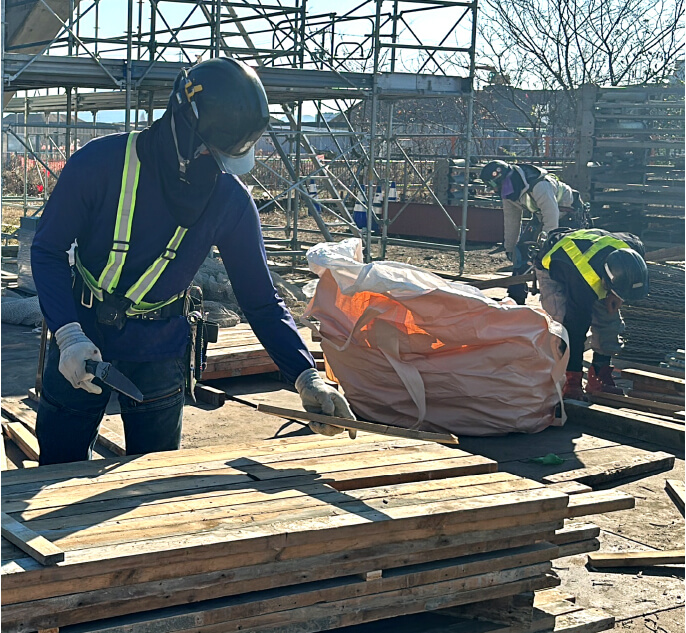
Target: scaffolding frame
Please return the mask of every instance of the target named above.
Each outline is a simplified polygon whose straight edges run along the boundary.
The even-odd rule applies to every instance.
[[[350,235],[365,238],[365,259],[385,258],[388,244],[418,245],[459,251],[462,273],[466,245],[468,186],[464,186],[461,224],[456,224],[431,189],[431,179],[420,168],[412,147],[419,138],[454,138],[460,131],[444,130],[429,134],[400,128],[394,121],[394,105],[409,99],[453,98],[464,100],[467,112],[462,152],[465,183],[469,183],[478,0],[363,0],[337,3],[337,12],[317,12],[317,0],[127,0],[125,35],[103,35],[103,7],[117,0],[36,0],[31,11],[41,12],[53,28],[38,41],[3,41],[3,92],[23,92],[3,105],[3,112],[23,112],[23,123],[5,124],[3,130],[21,141],[27,155],[40,162],[40,153],[18,129],[36,127],[29,122],[29,113],[67,113],[64,125],[66,158],[81,128],[79,113],[90,112],[94,120],[87,130],[112,130],[96,120],[99,111],[124,110],[124,130],[134,129],[154,118],[154,112],[165,107],[171,87],[180,69],[203,59],[229,55],[255,66],[264,84],[271,104],[281,105],[283,121],[274,120],[263,140],[270,141],[274,151],[257,156],[259,170],[243,179],[266,198],[262,208],[272,203],[285,212],[285,225],[263,227],[266,236],[283,231],[284,238],[266,237],[264,241],[285,244],[294,263],[303,255],[303,237],[314,231],[327,240]],[[389,191],[393,164],[399,161],[418,178],[420,189],[426,189],[453,226],[452,244],[391,238],[392,224],[419,193],[417,189],[393,219],[389,217]],[[357,202],[367,209],[367,227],[357,228],[350,207]],[[300,208],[305,207],[318,229],[299,227]],[[326,139],[333,158],[324,159],[311,139]],[[432,24],[431,36],[420,33],[418,16]],[[351,112],[362,109],[369,113],[358,123],[351,122]],[[375,207],[372,194],[381,185],[384,204]],[[306,112],[316,112],[316,130],[304,122]],[[316,181],[324,197],[307,186]],[[279,182],[267,184],[265,174]],[[24,208],[27,213],[28,197],[24,194]]]

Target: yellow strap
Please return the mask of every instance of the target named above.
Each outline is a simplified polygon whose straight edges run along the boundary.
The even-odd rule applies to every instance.
[[[136,138],[139,132],[131,132],[128,137],[125,155],[125,161],[122,176],[122,181],[114,231],[113,243],[109,254],[108,261],[101,273],[98,284],[105,292],[111,293],[117,287],[129,247],[132,223],[136,200],[136,194],[140,171],[140,162],[137,155],[136,146]]]
[[[593,256],[606,247],[611,246],[617,249],[629,248],[628,244],[611,236],[601,235],[590,230],[578,230],[564,237],[543,257],[542,264],[544,268],[549,269],[553,253],[559,249],[564,250],[574,265],[592,289],[600,300],[607,296],[607,291],[600,277],[590,263]],[[584,253],[580,250],[575,240],[591,240],[591,245]]]

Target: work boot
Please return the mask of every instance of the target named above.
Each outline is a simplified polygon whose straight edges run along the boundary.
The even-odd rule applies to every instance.
[[[583,373],[579,372],[567,371],[565,385],[563,391],[563,399],[567,400],[568,399],[586,401],[587,399],[583,389],[582,382]]]
[[[596,372],[595,365],[591,365],[588,370],[588,376],[586,390],[589,394],[598,393],[608,393],[620,395],[624,394],[623,390],[616,386],[612,374],[614,368],[610,365],[601,365]]]

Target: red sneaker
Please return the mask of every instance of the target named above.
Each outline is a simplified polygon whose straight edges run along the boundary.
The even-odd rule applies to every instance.
[[[586,390],[589,394],[598,393],[608,393],[620,395],[624,394],[623,390],[616,386],[612,374],[614,368],[610,365],[605,365],[601,366],[597,373],[593,365],[588,368],[588,376]]]
[[[574,372],[566,371],[566,379],[565,386],[563,390],[563,399],[568,399],[586,401],[587,399],[582,384],[582,379],[583,375],[582,372]]]

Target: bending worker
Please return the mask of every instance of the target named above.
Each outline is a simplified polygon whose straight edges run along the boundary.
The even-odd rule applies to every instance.
[[[560,226],[575,228],[587,228],[591,226],[590,219],[578,192],[543,169],[529,164],[509,164],[499,159],[488,163],[481,171],[480,178],[489,188],[501,196],[503,208],[504,232],[504,247],[509,259],[513,262],[513,276],[526,273],[532,262],[528,261],[526,242],[535,243],[541,231],[547,233]],[[528,292],[527,285],[523,283],[508,287],[508,295],[520,305],[524,305]],[[528,223],[522,229],[522,218],[525,210],[532,214],[532,222]]]
[[[110,395],[85,368],[86,359],[110,361],[144,393],[141,404],[119,394],[128,455],[176,449],[180,447],[184,398],[184,357],[191,333],[183,296],[213,245],[217,246],[239,304],[257,336],[286,378],[294,383],[307,410],[354,418],[344,397],[323,382],[287,308],[273,286],[267,264],[258,215],[253,199],[235,174],[247,173],[254,165],[254,145],[268,126],[269,112],[265,91],[254,70],[229,58],[208,60],[178,74],[165,114],[141,133],[115,134],[93,140],[69,158],[44,211],[32,245],[32,270],[43,314],[53,335],[47,358],[36,428],[42,465],[88,459]],[[315,431],[330,435],[341,430],[330,425],[313,425]],[[76,270],[71,272],[67,252],[75,241]]]
[[[648,293],[648,272],[644,257],[644,246],[637,236],[627,233],[611,233],[598,229],[556,229],[547,239],[537,262],[537,274],[540,286],[541,305],[552,318],[565,326],[569,337],[569,354],[564,397],[579,400],[585,399],[582,383],[582,372],[584,348],[589,326],[591,331],[592,364],[589,368],[586,392],[624,393],[615,385],[612,375],[611,356],[622,349],[621,333],[625,330],[619,307],[623,304],[639,300]]]

